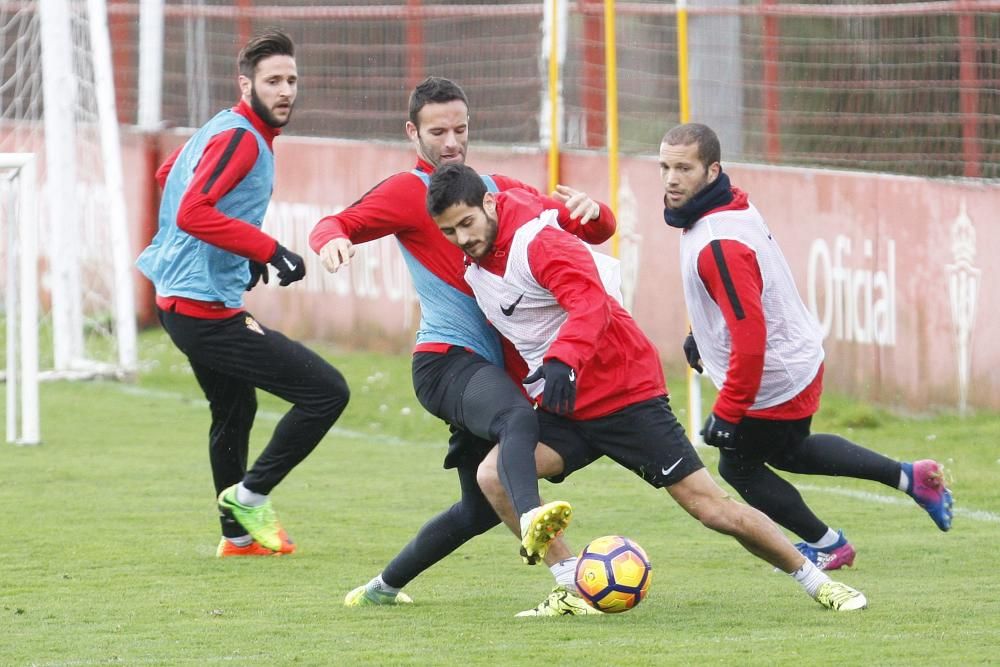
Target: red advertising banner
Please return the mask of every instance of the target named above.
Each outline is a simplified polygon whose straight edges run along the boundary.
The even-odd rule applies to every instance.
[[[953,181],[859,173],[723,163],[734,184],[747,191],[783,248],[804,299],[826,332],[827,386],[884,403],[912,408],[1000,408],[1000,312],[989,304],[999,304],[1000,266],[988,260],[1000,253],[1000,187],[981,181]],[[307,245],[308,233],[321,217],[344,209],[388,175],[413,168],[415,154],[409,145],[282,137],[276,144],[277,181],[264,229],[308,258],[308,278],[292,287],[278,290],[273,283],[248,295],[248,306],[261,321],[299,337],[333,340],[355,348],[406,349],[413,340],[420,311],[396,239],[389,237],[359,246],[351,267],[329,275]],[[618,253],[621,260],[626,304],[667,361],[679,364],[687,320],[677,267],[677,231],[662,223],[662,190],[656,158],[622,158],[620,168]],[[468,163],[482,172],[509,174],[544,189],[546,180],[544,153],[475,145]],[[607,202],[606,158],[596,153],[568,153],[562,157],[562,181]],[[139,211],[153,180],[142,168],[125,170],[134,180],[132,211]],[[148,165],[149,159],[135,153],[126,157],[127,165]],[[166,136],[161,148],[164,153],[183,137]],[[129,142],[129,150],[149,150],[142,142]]]

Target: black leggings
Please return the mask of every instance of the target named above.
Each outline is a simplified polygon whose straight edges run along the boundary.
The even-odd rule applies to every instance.
[[[443,559],[470,539],[485,532],[498,525],[500,521],[480,489],[476,477],[477,464],[468,459],[457,467],[462,496],[459,501],[427,522],[416,535],[391,561],[382,572],[382,579],[390,586],[402,588],[430,566]]]
[[[829,527],[815,515],[794,486],[774,472],[771,468],[798,474],[842,476],[875,481],[895,488],[899,481],[900,463],[836,435],[826,434],[810,434],[811,418],[793,421],[781,421],[746,418],[738,426],[734,449],[720,449],[719,473],[749,504],[765,513],[774,521],[808,542],[819,541]]]
[[[539,504],[534,454],[538,438],[538,423],[532,406],[501,368],[462,348],[453,347],[446,353],[415,353],[413,360],[413,383],[419,401],[432,414],[448,422],[452,433],[444,467],[457,469],[461,493],[459,501],[427,522],[382,572],[383,581],[400,589],[429,567],[443,559],[470,539],[500,524],[500,520],[477,484],[477,471],[479,464],[496,443],[500,442],[499,461],[500,476],[517,510],[526,503]]]
[[[158,315],[162,325],[178,348],[187,356],[196,377],[210,405],[212,420],[209,435],[209,451],[216,493],[240,481],[252,492],[267,494],[313,450],[343,411],[349,401],[349,389],[341,373],[314,352],[276,331],[261,325],[247,312],[221,320],[200,319],[160,310]],[[250,432],[257,408],[256,387],[292,403],[292,407],[280,420],[269,442],[248,471],[247,464]]]
[[[478,464],[494,443],[499,443],[498,474],[518,515],[540,504],[534,453],[539,437],[538,421],[531,404],[502,368],[463,348],[453,347],[446,353],[416,353],[413,359],[413,382],[418,400],[432,414],[444,420],[454,428],[444,467],[455,467],[464,461],[470,460]]]

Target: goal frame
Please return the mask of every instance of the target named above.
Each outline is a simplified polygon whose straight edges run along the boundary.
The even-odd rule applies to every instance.
[[[27,153],[0,153],[0,173],[6,172],[6,184],[13,196],[4,200],[5,214],[13,210],[12,201],[16,203],[16,210],[7,225],[8,278],[5,291],[6,325],[6,437],[8,444],[35,445],[40,443],[39,391],[38,275],[38,222],[36,168],[35,155]]]
[[[137,365],[137,336],[131,261],[120,149],[120,140],[115,99],[106,0],[89,0],[75,8],[87,12],[88,37],[90,42],[101,161],[109,204],[107,219],[110,242],[110,269],[113,274],[112,302],[117,359],[114,363],[96,363],[85,358],[83,334],[85,323],[77,290],[80,279],[80,263],[74,242],[76,230],[67,226],[75,225],[79,202],[75,198],[79,170],[86,167],[64,157],[75,153],[76,141],[74,119],[75,90],[59,83],[75,78],[75,64],[64,44],[72,39],[70,0],[39,0],[43,86],[47,192],[59,192],[60,196],[47,198],[54,242],[51,248],[53,339],[56,372],[64,377],[127,376],[135,372]]]
[[[38,391],[39,381],[103,377],[130,378],[137,372],[138,362],[132,259],[110,45],[106,0],[39,0],[22,8],[28,17],[16,34],[30,45],[9,52],[16,59],[38,55],[17,65],[18,83],[5,87],[3,122],[14,130],[3,147],[0,180],[5,190],[4,233],[7,260],[5,292],[6,314],[6,441],[23,445],[41,442]],[[20,95],[40,93],[44,105],[21,107]],[[51,326],[52,360],[42,346],[47,337]],[[95,174],[87,160],[100,162],[100,175]],[[98,255],[83,239],[100,243]],[[87,234],[88,226],[99,225],[100,234]]]

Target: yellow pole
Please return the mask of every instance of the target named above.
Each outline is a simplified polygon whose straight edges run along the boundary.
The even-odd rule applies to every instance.
[[[688,46],[688,25],[687,0],[677,0],[677,33],[678,65],[678,78],[680,123],[690,123],[690,112],[688,66],[689,51]]]
[[[681,124],[690,122],[689,70],[688,25],[687,0],[677,0],[677,31],[679,115]],[[699,432],[701,428],[702,400],[700,376],[689,366],[687,370],[688,390],[688,433],[692,442],[701,443]]]
[[[559,76],[559,47],[559,0],[550,0],[551,12],[548,77],[548,93],[550,104],[549,124],[550,128],[550,137],[548,159],[549,192],[554,191],[559,182],[560,155],[559,150],[559,111],[558,98]]]
[[[604,25],[607,133],[609,206],[617,217],[619,190],[619,138],[616,49],[615,8],[615,0],[604,0]],[[612,239],[612,255],[618,258],[620,238],[617,230]]]

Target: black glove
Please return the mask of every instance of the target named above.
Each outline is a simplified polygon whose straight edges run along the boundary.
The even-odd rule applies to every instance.
[[[683,344],[683,350],[689,366],[700,374],[703,372],[700,355],[693,333],[689,333],[686,337]]]
[[[737,424],[730,422],[719,417],[713,412],[708,417],[701,432],[701,435],[705,444],[725,449],[735,449]]]
[[[269,281],[269,272],[266,264],[252,260],[249,261],[250,279],[245,291],[250,291],[261,281],[266,285]]]
[[[305,277],[306,271],[303,258],[299,255],[278,244],[274,254],[267,262],[276,268],[278,278],[280,279],[279,285],[284,287]]]
[[[560,415],[570,414],[574,410],[576,394],[576,375],[574,370],[566,364],[556,359],[545,360],[538,369],[523,380],[523,384],[527,385],[544,378],[545,382],[541,405],[547,411]]]

